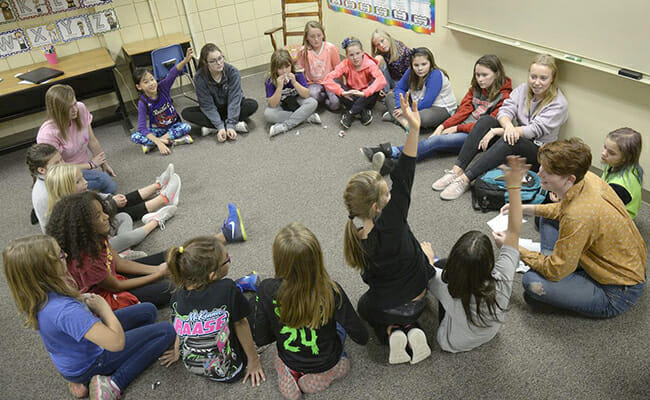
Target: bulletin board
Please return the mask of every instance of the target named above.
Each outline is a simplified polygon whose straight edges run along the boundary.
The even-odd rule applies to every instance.
[[[377,21],[388,25],[399,26],[419,33],[428,34],[435,32],[435,0],[328,0],[328,7],[334,11],[342,12],[363,18]]]

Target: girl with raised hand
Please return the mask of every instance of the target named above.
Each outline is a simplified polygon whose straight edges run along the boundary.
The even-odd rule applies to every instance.
[[[222,51],[214,43],[208,43],[202,47],[197,70],[194,79],[199,106],[190,107],[183,109],[182,114],[184,119],[201,127],[201,132],[204,137],[216,131],[218,143],[236,139],[238,133],[248,133],[248,127],[245,120],[257,110],[259,104],[253,99],[245,98],[241,86],[241,78],[239,70],[231,64],[225,62],[225,58]]]
[[[98,140],[95,136],[91,124],[93,117],[84,104],[76,100],[74,90],[69,85],[55,84],[47,90],[45,99],[47,119],[40,127],[36,139],[37,143],[46,143],[55,147],[66,163],[75,164],[81,169],[90,189],[112,194],[116,193],[117,185],[111,177],[115,175]],[[92,154],[91,158],[88,154],[88,149]],[[101,167],[101,171],[96,169]]]
[[[534,171],[538,171],[537,153],[540,146],[557,140],[560,128],[568,118],[568,103],[558,86],[557,66],[552,55],[537,55],[529,67],[528,82],[520,84],[504,102],[496,118],[488,115],[481,118],[473,127],[463,145],[452,169],[446,171],[445,175],[433,183],[432,188],[436,191],[441,191],[440,197],[444,200],[455,200],[468,190],[470,183],[480,175],[502,164],[508,155],[519,155],[525,157]],[[468,169],[469,164],[481,150],[486,153]]]
[[[134,207],[124,209],[117,206],[117,201],[121,201],[124,195],[113,195],[100,194],[103,200],[103,205],[110,217],[112,227],[109,242],[114,249],[119,253],[138,244],[157,227],[164,229],[166,220],[172,217],[177,209],[175,205],[165,206],[158,211],[153,218],[145,214],[146,206],[143,202],[136,215]],[[45,184],[48,196],[46,218],[48,218],[57,202],[65,196],[76,193],[84,193],[87,189],[87,184],[80,171],[74,164],[63,164],[52,167],[46,175]],[[150,200],[149,203],[161,206],[167,197],[173,197],[173,189],[178,186],[176,178],[172,177],[172,184],[162,189],[159,199]],[[133,229],[133,218],[143,218],[144,226]],[[154,194],[156,189],[150,188],[144,188]],[[128,197],[135,197],[131,192]]]
[[[389,363],[420,362],[429,356],[431,352],[424,333],[417,325],[417,320],[425,307],[428,281],[436,274],[433,265],[433,252],[429,243],[419,243],[411,231],[407,220],[414,177],[420,122],[416,101],[410,108],[408,95],[400,99],[402,113],[409,123],[409,130],[402,154],[395,169],[391,172],[392,188],[390,192],[386,182],[379,173],[372,171],[357,173],[349,180],[343,196],[349,219],[345,228],[344,250],[346,262],[352,267],[360,271],[363,280],[370,288],[359,300],[358,307],[359,315],[371,325],[380,341],[390,343]],[[354,223],[355,217],[363,224],[359,227]],[[407,354],[407,344],[412,354]]]
[[[200,236],[187,241],[182,246],[171,248],[166,257],[171,277],[178,288],[174,293],[171,300],[172,319],[177,334],[174,346],[160,358],[161,365],[169,366],[181,357],[186,368],[193,373],[218,382],[234,382],[243,378],[244,384],[250,376],[251,386],[259,386],[266,378],[256,351],[247,317],[252,312],[249,304],[233,280],[226,278],[230,265],[231,259],[221,241],[213,236]]]
[[[379,68],[376,60],[363,51],[363,47],[359,39],[352,36],[343,40],[342,46],[346,53],[346,59],[342,61],[325,78],[323,85],[330,91],[337,95],[347,111],[343,111],[340,122],[343,127],[349,129],[355,117],[359,117],[363,126],[372,123],[372,110],[378,98],[380,92],[387,82]],[[341,84],[335,81],[345,78],[345,84]]]
[[[494,55],[484,55],[477,60],[474,66],[471,86],[453,115],[437,125],[433,133],[418,144],[418,161],[428,158],[441,153],[457,153],[461,148],[466,138],[478,119],[486,114],[496,117],[499,110],[505,99],[509,97],[512,90],[511,81],[505,74],[503,66],[498,57]],[[370,161],[375,154],[381,152],[384,156],[377,156],[379,160],[373,164],[384,166],[387,172],[394,163],[393,158],[399,158],[402,148],[385,143],[375,147],[362,148],[362,151]],[[421,117],[424,121],[423,104],[419,103]],[[434,105],[431,109],[440,109],[440,115],[444,114],[440,108]],[[430,85],[426,85],[427,91],[430,90]],[[428,126],[434,127],[436,121]],[[385,157],[390,161],[384,162]],[[415,48],[416,53],[420,50]],[[426,126],[423,121],[422,126]]]
[[[402,42],[392,38],[392,36],[383,30],[377,29],[371,34],[371,54],[379,63],[380,68],[384,74],[387,82],[383,92],[387,94],[391,89],[395,87],[396,83],[401,80],[411,64],[411,58],[413,50],[409,48]]]
[[[338,97],[332,92],[327,90],[323,85],[323,81],[326,75],[334,69],[339,64],[340,60],[339,50],[334,44],[327,42],[324,30],[321,24],[317,21],[308,21],[305,26],[302,49],[299,53],[296,62],[298,66],[304,69],[304,74],[307,79],[310,96],[318,101],[319,105],[324,105],[331,111],[339,110],[340,104]]]
[[[100,196],[93,192],[85,192],[65,196],[54,205],[46,230],[47,234],[55,238],[67,256],[67,267],[81,292],[99,294],[107,300],[113,309],[117,309],[140,302],[150,302],[160,307],[167,306],[174,286],[166,279],[167,269],[163,252],[133,261],[119,257],[109,240],[109,236],[111,228],[109,216]]]
[[[454,245],[448,257],[435,263],[436,275],[429,285],[430,292],[439,300],[439,324],[437,340],[442,350],[452,352],[468,351],[490,341],[496,335],[503,324],[512,290],[514,274],[519,261],[518,243],[522,223],[521,182],[529,167],[523,157],[508,156],[508,167],[503,169],[509,197],[510,211],[507,231],[493,234],[500,251],[495,263],[492,244],[486,234],[476,231],[470,231],[461,236]]]
[[[269,76],[265,83],[266,95],[268,106],[263,113],[267,122],[273,124],[269,131],[269,136],[272,137],[292,129],[305,121],[317,124],[321,123],[319,115],[315,112],[318,106],[317,100],[311,97],[306,78],[302,72],[296,72],[293,61],[288,51],[283,49],[277,49],[271,57]]]
[[[642,138],[640,133],[630,128],[624,127],[615,130],[607,134],[601,153],[601,162],[605,167],[603,171],[602,177],[615,191],[619,196],[625,205],[629,215],[634,220],[641,206],[642,196],[643,170],[639,163],[642,147]]]
[[[188,62],[192,59],[194,49],[188,48],[185,58],[168,71],[167,76],[158,83],[149,68],[137,68],[132,75],[136,88],[140,93],[138,104],[138,130],[131,135],[131,141],[141,145],[143,153],[147,153],[156,147],[162,155],[170,155],[170,149],[166,146],[174,144],[190,144],[194,141],[189,134],[192,126],[182,121],[174,106],[171,94],[171,88],[174,82]]]
[[[144,303],[135,305],[113,312],[105,300],[100,296],[93,294],[82,294],[71,283],[66,268],[66,254],[50,236],[39,235],[13,240],[2,252],[2,263],[5,276],[17,309],[25,319],[25,325],[38,331],[45,347],[58,371],[69,384],[71,393],[77,398],[87,397],[90,393],[90,399],[119,399],[130,383],[173,343],[175,334],[172,326],[166,322],[156,322],[157,310],[152,304]]]
[[[302,393],[312,393],[324,390],[335,380],[343,377],[350,370],[350,363],[344,348],[347,333],[356,342],[363,345],[368,341],[368,334],[341,286],[330,278],[325,268],[320,243],[311,231],[299,223],[291,223],[280,230],[276,236],[273,245],[274,278],[264,280],[259,287],[255,304],[253,332],[257,344],[261,346],[275,341],[277,350],[274,361],[280,391],[285,398],[292,399],[300,398]]]

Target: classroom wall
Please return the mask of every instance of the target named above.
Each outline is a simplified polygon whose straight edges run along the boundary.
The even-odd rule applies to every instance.
[[[255,67],[268,63],[272,52],[270,39],[264,35],[264,31],[273,27],[281,26],[281,0],[186,0],[189,15],[187,19],[183,0],[114,0],[109,4],[95,9],[115,8],[121,29],[101,35],[55,46],[59,56],[64,56],[100,47],[106,47],[118,64],[118,82],[125,100],[136,98],[135,89],[121,49],[123,44],[156,37],[158,31],[161,35],[179,32],[190,34],[189,19],[194,37],[197,57],[201,47],[206,43],[213,42],[220,46],[228,61],[240,69]],[[39,127],[45,117],[43,112],[6,122],[0,124],[0,137]],[[31,52],[0,59],[0,71],[17,68],[44,61],[43,53],[39,49]],[[67,16],[88,13],[89,8],[51,15],[24,21],[2,25],[3,29],[37,25]],[[113,94],[84,100],[91,111],[117,104]],[[299,22],[298,26],[304,26],[304,22]],[[281,41],[281,36],[276,36],[277,40]]]
[[[580,137],[592,148],[593,166],[600,168],[600,153],[605,135],[610,131],[619,127],[628,126],[642,133],[645,146],[641,158],[641,166],[650,174],[650,86],[628,79],[600,72],[575,64],[558,60],[559,74],[559,85],[569,101],[569,119],[561,132],[561,138]],[[396,38],[403,41],[410,47],[426,46],[434,52],[436,63],[449,72],[454,92],[459,102],[469,87],[474,63],[481,55],[491,53],[499,56],[514,86],[526,81],[528,67],[535,53],[465,34],[452,32],[444,28],[447,21],[447,5],[449,0],[436,0],[436,32],[430,35],[418,34],[406,29],[387,25],[338,12],[334,12],[327,7],[324,15],[327,39],[340,47],[341,41],[348,35],[358,36],[362,41],[366,50],[370,51],[370,35],[376,28],[383,29]],[[644,188],[650,191],[650,179],[645,178]],[[576,26],[576,36],[581,33]],[[355,29],[340,29],[351,26]]]

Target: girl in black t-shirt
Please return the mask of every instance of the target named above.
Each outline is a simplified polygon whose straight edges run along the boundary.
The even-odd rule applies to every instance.
[[[293,223],[280,230],[273,243],[273,259],[276,278],[264,280],[259,287],[254,309],[255,320],[253,330],[256,343],[260,346],[276,341],[277,353],[274,364],[278,375],[279,389],[285,398],[296,399],[301,398],[301,392],[312,393],[326,389],[333,380],[341,378],[349,371],[350,363],[344,350],[344,342],[347,333],[356,343],[365,344],[368,339],[368,334],[342,288],[330,278],[324,266],[320,244],[312,232],[301,224]]]
[[[420,125],[420,118],[415,101],[410,108],[409,96],[400,95],[401,113],[408,120],[409,132],[403,150],[397,165],[391,173],[392,187],[390,191],[386,182],[379,173],[372,171],[358,173],[351,178],[346,187],[344,197],[349,219],[345,231],[344,251],[347,264],[360,271],[363,280],[370,288],[360,299],[358,305],[359,314],[373,327],[380,342],[389,342],[389,364],[408,362],[415,364],[432,354],[424,332],[417,327],[417,320],[424,309],[428,282],[435,274],[431,244],[426,242],[419,243],[411,231],[407,219],[411,198],[410,194],[413,183]],[[355,217],[362,222],[362,227],[357,227],[354,222]]]
[[[266,379],[253,341],[250,326],[246,317],[250,314],[250,305],[232,280],[226,278],[231,259],[220,240],[213,236],[199,236],[188,241],[181,246],[172,248],[167,255],[167,261],[170,274],[178,289],[171,297],[172,322],[177,334],[175,345],[160,357],[161,364],[169,366],[181,357],[186,368],[191,372],[219,382],[233,382],[243,378],[245,383],[250,376],[252,386],[259,386],[262,380]]]

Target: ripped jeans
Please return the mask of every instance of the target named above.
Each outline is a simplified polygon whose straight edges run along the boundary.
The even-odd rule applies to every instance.
[[[599,318],[610,318],[626,312],[640,299],[644,290],[645,282],[630,286],[620,285],[607,285],[601,284],[592,279],[585,270],[579,269],[561,280],[556,282],[548,280],[533,270],[526,272],[521,280],[526,294],[536,300],[558,308],[571,310],[588,317]]]

